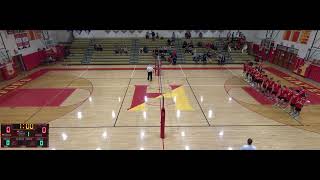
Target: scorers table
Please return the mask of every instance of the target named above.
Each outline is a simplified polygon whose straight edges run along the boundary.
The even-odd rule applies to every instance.
[[[17,148],[22,147],[20,148],[31,147],[42,147],[44,148],[49,147],[49,124],[1,124],[1,147],[4,148]]]

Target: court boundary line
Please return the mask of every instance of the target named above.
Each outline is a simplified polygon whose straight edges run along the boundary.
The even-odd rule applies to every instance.
[[[46,104],[40,107],[39,110],[36,111],[25,120],[24,123],[28,122],[31,118],[35,116],[40,112],[41,112],[42,109],[48,104],[57,98],[61,93],[65,91],[65,89],[63,89],[63,90],[56,94],[53,98],[46,102]],[[66,87],[63,88],[67,88],[75,81],[82,78],[81,76],[87,71],[83,71],[79,76],[73,79],[72,80]]]
[[[202,107],[199,102],[193,90],[193,89],[190,84],[187,77],[185,79],[187,82],[191,90],[191,91],[193,94],[197,102],[199,107],[200,107],[201,112],[202,110],[203,115],[205,118],[208,124],[208,126],[212,126],[211,125],[208,120],[202,108]]]
[[[137,65],[135,65],[130,78],[132,79],[135,72],[136,66]]]
[[[116,127],[116,124],[118,120],[119,115],[121,110],[126,97],[127,92],[129,88],[131,82],[131,78],[130,78],[127,88],[122,99],[122,102],[118,111],[118,113],[115,121],[113,126]]]
[[[180,65],[179,63],[180,69],[182,72],[185,78],[187,77],[182,68],[181,63]]]

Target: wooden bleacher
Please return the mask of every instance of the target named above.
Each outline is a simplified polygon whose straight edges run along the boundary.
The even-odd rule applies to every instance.
[[[152,52],[155,48],[159,48],[167,45],[167,38],[154,40],[142,38],[135,39],[138,45],[137,44],[134,51],[133,48],[133,38],[105,38],[101,39],[74,39],[70,47],[70,55],[64,59],[64,64],[68,65],[72,65],[83,64],[86,56],[90,56],[90,62],[84,62],[88,64],[101,65],[111,65],[144,64],[154,64],[154,58]],[[247,60],[254,60],[254,57],[245,53],[241,54],[241,50],[232,50],[230,54],[231,60],[226,63],[233,64],[241,64]],[[209,42],[213,43],[219,38],[195,38],[187,39],[183,38],[179,40],[182,42],[185,41],[189,42],[192,41],[195,47],[197,53],[206,53],[207,49],[202,47],[200,48],[196,46],[200,40],[204,44]],[[192,54],[183,53],[183,60],[179,63],[190,64],[196,64],[192,59]],[[128,51],[128,54],[115,54],[114,50],[116,46],[127,47]],[[102,46],[103,51],[95,51],[93,47],[94,44],[98,44]],[[143,48],[145,46],[149,49],[149,53],[139,53],[139,48]],[[218,62],[215,56],[207,64],[217,64]],[[136,53],[137,59],[136,61],[131,61],[134,53]],[[176,49],[184,52],[184,49],[176,45]],[[87,51],[91,51],[91,55],[86,55]],[[163,64],[170,64],[166,61],[163,61]],[[214,55],[216,51],[212,50],[211,51]]]

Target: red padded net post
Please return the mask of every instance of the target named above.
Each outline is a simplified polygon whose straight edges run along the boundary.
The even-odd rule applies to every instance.
[[[160,130],[160,136],[163,140],[165,137],[165,115],[164,100],[164,96],[162,96],[161,111],[161,115]]]

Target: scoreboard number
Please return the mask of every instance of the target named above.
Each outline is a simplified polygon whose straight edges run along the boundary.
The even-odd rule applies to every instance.
[[[11,131],[11,130],[10,126],[7,126],[6,129],[6,133],[10,133]]]
[[[46,127],[42,127],[42,133],[45,134],[47,130]]]
[[[40,143],[39,143],[42,148],[43,145],[43,140],[40,140]]]
[[[10,146],[10,140],[6,140],[6,146]]]

